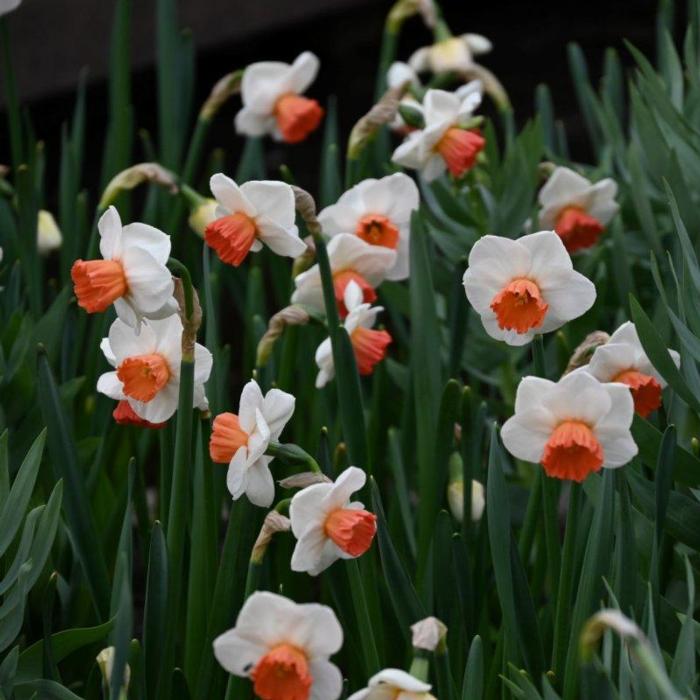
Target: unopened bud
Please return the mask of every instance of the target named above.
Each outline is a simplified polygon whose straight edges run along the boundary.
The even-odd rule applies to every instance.
[[[203,238],[207,225],[217,218],[217,213],[218,203],[215,199],[209,198],[203,198],[201,202],[195,207],[191,211],[188,221],[190,228],[198,235]]]
[[[408,103],[403,102],[398,105],[398,111],[406,125],[414,128],[421,129],[426,125],[422,111]]]
[[[97,655],[96,660],[101,672],[105,688],[110,686],[114,662],[115,650],[114,646],[110,646],[105,648]],[[124,675],[122,691],[120,697],[126,698],[126,695],[130,681],[131,671],[127,663],[124,668]]]
[[[597,348],[607,343],[611,337],[605,331],[594,331],[588,335],[577,347],[574,351],[564,372],[565,375],[579,368],[588,364],[593,354]]]
[[[579,639],[579,648],[582,658],[587,661],[593,656],[604,633],[607,629],[611,629],[623,640],[635,640],[643,643],[647,640],[642,631],[636,623],[615,609],[604,609],[594,615],[586,622]]]
[[[260,340],[258,344],[256,356],[256,366],[261,367],[265,365],[269,359],[275,344],[288,325],[304,325],[308,323],[310,318],[309,314],[301,306],[291,305],[283,309],[272,316],[268,324],[268,328]]]
[[[440,650],[444,643],[447,632],[447,628],[445,624],[435,617],[429,617],[415,623],[411,626],[412,638],[412,645],[414,649],[420,649],[432,652]]]
[[[172,194],[176,194],[178,190],[178,185],[174,174],[155,162],[143,162],[126,169],[116,175],[109,183],[105,189],[99,204],[100,209],[105,209],[111,204],[121,192],[132,189],[145,182],[157,184],[166,189]]]
[[[37,250],[42,255],[47,255],[52,251],[61,247],[63,241],[61,232],[52,214],[46,210],[39,210],[38,214],[37,229]]]
[[[260,564],[273,537],[276,533],[289,531],[291,527],[291,523],[290,519],[278,512],[274,510],[269,512],[266,516],[259,534],[253,547],[250,559],[252,563]]]

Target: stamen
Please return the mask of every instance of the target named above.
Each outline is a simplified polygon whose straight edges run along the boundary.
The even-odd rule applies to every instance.
[[[356,227],[356,235],[368,243],[374,245],[382,246],[394,249],[397,247],[399,240],[399,229],[386,217],[381,215],[369,214],[361,218]]]

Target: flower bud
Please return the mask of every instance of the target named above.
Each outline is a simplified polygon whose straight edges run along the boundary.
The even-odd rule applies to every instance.
[[[114,662],[115,650],[114,646],[110,646],[105,648],[97,655],[96,660],[102,674],[103,682],[106,687],[110,686]],[[128,687],[130,682],[131,670],[127,663],[124,668],[124,677],[121,697],[126,698]]]
[[[422,112],[409,104],[405,103],[400,103],[398,107],[398,111],[406,125],[410,127],[421,129],[425,127],[425,121]]]
[[[52,251],[61,247],[62,243],[62,234],[52,214],[46,210],[39,210],[38,214],[37,233],[37,246],[38,252],[42,255],[47,255]]]
[[[593,331],[580,343],[574,351],[565,370],[564,374],[568,374],[578,368],[587,365],[596,349],[601,346],[606,344],[610,338],[609,334],[603,331]]]
[[[636,623],[615,609],[604,609],[594,615],[586,622],[579,639],[579,648],[582,658],[587,661],[592,657],[606,629],[612,629],[621,639],[626,640],[632,639],[642,643],[647,640],[642,631]]]
[[[447,632],[447,628],[445,624],[435,617],[431,616],[416,623],[411,626],[412,638],[412,645],[414,649],[420,649],[432,652],[439,651],[441,647],[444,643]]]
[[[269,544],[276,533],[289,531],[291,527],[291,521],[285,516],[274,510],[269,512],[266,516],[259,534],[253,547],[250,559],[253,563],[257,564],[261,563]]]
[[[285,489],[303,489],[309,486],[320,483],[332,483],[331,479],[330,479],[322,473],[316,472],[302,472],[278,481],[278,484]]]
[[[107,209],[121,192],[132,189],[145,182],[151,182],[159,185],[170,191],[171,195],[177,193],[179,188],[174,174],[167,170],[157,163],[153,162],[146,162],[137,164],[118,173],[109,183],[105,189],[99,204],[100,209]]]
[[[205,231],[208,224],[217,218],[216,212],[218,205],[217,200],[210,198],[204,198],[197,206],[192,209],[188,221],[190,228],[203,239]]]
[[[268,324],[268,329],[258,343],[256,359],[256,366],[261,367],[267,363],[277,340],[282,334],[287,325],[304,325],[308,323],[310,318],[309,313],[300,306],[292,305],[283,309],[272,316]]]

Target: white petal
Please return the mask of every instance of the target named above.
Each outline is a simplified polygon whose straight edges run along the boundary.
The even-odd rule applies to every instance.
[[[418,73],[424,72],[429,69],[429,65],[430,47],[422,47],[415,51],[410,57],[408,62],[409,68]]]
[[[146,250],[162,265],[166,264],[171,252],[171,240],[169,236],[153,226],[136,222],[123,227],[121,240],[124,253],[132,247],[140,247]]]
[[[304,533],[299,537],[292,555],[290,567],[291,566],[292,571],[301,572],[308,572],[315,571],[320,564],[324,548],[327,539],[322,524],[317,526],[308,527]]]
[[[229,213],[235,213],[240,212],[252,217],[256,216],[257,210],[243,193],[241,188],[230,178],[221,173],[217,173],[210,178],[210,187],[211,191],[218,203],[228,210]]]
[[[116,372],[105,372],[98,379],[96,387],[97,391],[104,394],[110,398],[116,400],[123,400],[125,397],[123,393],[123,384],[118,378]]]
[[[518,238],[518,243],[526,248],[530,253],[530,264],[529,275],[541,287],[546,284],[547,278],[556,274],[573,270],[572,261],[559,235],[552,231],[541,231]]]
[[[530,462],[537,463],[541,460],[544,449],[556,425],[556,420],[550,412],[541,406],[517,413],[506,421],[501,430],[501,437],[504,445],[509,452],[516,457]]]
[[[522,379],[517,388],[514,411],[519,413],[525,410],[536,408],[542,406],[543,399],[554,387],[555,383],[546,379],[534,376],[527,376]]]
[[[146,326],[153,331],[155,338],[155,342],[154,351],[161,355],[167,360],[172,372],[179,373],[179,366],[181,362],[182,348],[182,340],[183,327],[180,318],[176,314],[163,319],[149,319]]]
[[[493,49],[493,44],[489,39],[482,35],[474,33],[468,33],[461,36],[464,41],[466,41],[473,55],[481,55],[489,52]]]
[[[455,123],[457,121],[460,107],[460,99],[453,93],[442,90],[431,89],[427,91],[424,100],[425,119],[427,125],[434,123],[447,122]]]
[[[613,218],[619,209],[619,206],[615,200],[618,188],[617,184],[612,178],[607,178],[595,183],[591,188],[590,201],[587,211],[587,213],[605,225]]]
[[[320,65],[320,61],[316,55],[309,51],[305,51],[296,58],[290,69],[286,78],[288,91],[298,94],[303,94],[313,82],[317,76]]]
[[[129,398],[129,404],[137,415],[145,420],[154,423],[159,423],[164,422],[171,418],[177,410],[179,397],[179,383],[171,380],[169,383],[159,391],[153,399],[147,403],[139,402]]]
[[[234,500],[238,499],[245,492],[247,483],[247,448],[242,445],[236,452],[230,461],[226,479],[227,487],[231,495]]]
[[[366,474],[362,469],[352,466],[350,466],[340,474],[333,485],[333,489],[325,496],[325,501],[328,506],[341,507],[345,505],[350,499],[351,495],[363,488],[366,482]]]
[[[294,226],[295,218],[295,198],[291,187],[287,183],[276,181],[251,181],[241,185],[240,190],[243,195],[255,208],[259,216],[263,216],[287,230]]]
[[[236,629],[232,629],[218,636],[213,643],[214,655],[221,666],[228,672],[238,676],[246,677],[262,657],[267,653],[267,649],[264,645],[255,643],[241,637]]]
[[[634,346],[623,342],[614,343],[609,341],[607,344],[596,348],[587,367],[589,372],[601,382],[610,382],[622,371],[635,368],[637,356]]]
[[[361,239],[355,236],[347,234],[342,234],[333,238],[328,245],[328,252],[332,271],[348,269],[354,270],[364,277],[371,286],[376,287],[384,280],[387,271],[394,265],[396,257],[396,251],[380,246],[373,246],[366,243]]]
[[[363,293],[359,285],[353,280],[346,286],[343,298],[345,306],[350,313],[363,302]],[[346,328],[350,334],[351,330]]]
[[[324,305],[322,291],[322,284],[318,265],[314,265],[308,270],[294,278],[295,288],[290,301],[294,304],[299,304],[310,307],[313,310],[324,313]]]
[[[606,414],[601,415],[595,426],[595,431],[603,440],[606,436],[612,436],[616,433],[629,434],[634,414],[634,401],[628,386],[620,383],[607,383],[601,386],[610,398],[610,409]]]
[[[358,206],[353,206],[347,202],[347,196],[354,191],[350,190],[341,197],[338,203],[325,208],[318,214],[318,220],[321,225],[324,234],[328,237],[342,233],[354,233],[361,217],[365,212]],[[358,200],[357,204],[362,205]]]
[[[333,610],[327,606],[314,603],[299,605],[298,620],[289,641],[306,652],[310,659],[326,658],[338,652],[342,645],[343,637],[342,629]]]
[[[389,668],[381,671],[371,678],[369,682],[369,687],[374,687],[386,684],[398,689],[417,693],[430,691],[431,685],[421,681],[403,670]]]
[[[406,138],[394,151],[392,157],[392,162],[407,168],[418,169],[423,165],[423,158],[422,145],[423,133],[421,129],[410,133]]]
[[[117,361],[115,356],[112,350],[109,342],[109,338],[104,337],[101,341],[100,348],[108,362],[111,366],[116,367],[117,365]]]
[[[290,641],[285,639],[289,630],[295,626],[301,613],[299,609],[303,607],[280,595],[265,591],[258,591],[249,596],[245,602],[238,616],[235,629],[240,637],[253,643],[262,645],[269,649],[279,643]]]
[[[209,378],[213,364],[213,357],[211,352],[201,344],[197,343],[195,346],[195,355],[194,380],[196,384],[203,384],[207,382]]]
[[[639,346],[640,342],[636,328],[634,323],[628,321],[624,323],[610,336],[609,343],[616,343],[621,342]]]
[[[407,83],[418,84],[418,78],[414,69],[408,63],[397,61],[392,63],[387,72],[387,84],[389,88],[398,87]]]
[[[445,162],[442,157],[437,154],[433,154],[428,159],[424,161],[420,171],[423,179],[428,183],[433,181],[444,174],[447,169]]]
[[[317,376],[315,384],[316,388],[322,388],[329,381],[333,378],[335,374],[331,343],[330,338],[326,338],[318,347],[315,354],[315,361],[320,370]]]
[[[256,410],[262,407],[263,403],[263,396],[259,386],[255,380],[250,380],[243,388],[239,402],[239,410],[238,414],[241,428],[246,432],[251,433],[255,427],[256,419]]]
[[[567,167],[557,167],[553,172],[539,193],[539,202],[543,207],[556,206],[561,206],[574,199],[589,189],[591,185],[589,180]]]
[[[280,62],[259,62],[249,65],[245,70],[241,85],[241,96],[244,107],[260,115],[268,115],[272,113],[276,102],[284,93],[289,91],[287,85],[290,68],[289,64]]]
[[[150,326],[145,325],[141,328],[141,332],[137,334],[134,329],[119,319],[116,319],[110,327],[109,334],[109,343],[117,366],[123,362],[127,357],[143,354],[147,354],[153,352],[156,346],[156,337]]]
[[[295,396],[275,388],[273,388],[266,393],[261,410],[270,432],[270,439],[276,441],[279,437],[283,429],[294,413],[295,401]]]
[[[590,425],[595,425],[601,417],[606,415],[611,409],[611,397],[605,386],[587,372],[574,372],[563,377],[552,389],[544,399],[543,404],[558,420],[580,420]]]
[[[267,508],[273,504],[275,493],[275,487],[273,478],[266,459],[260,459],[248,468],[247,476],[246,495],[252,504],[257,506]]]
[[[271,221],[265,217],[260,217],[257,219],[259,238],[276,254],[282,256],[295,258],[303,254],[307,250],[307,245],[299,236],[297,227],[293,225],[289,228],[285,228]]]
[[[333,664],[327,660],[319,659],[311,662],[310,667],[310,672],[313,679],[313,683],[311,690],[310,700],[336,700],[340,695],[342,690],[343,680],[340,670]]]
[[[319,483],[307,487],[299,491],[293,496],[289,508],[292,532],[297,539],[301,538],[308,529],[315,524],[321,524],[325,517],[327,509],[324,504],[324,499],[331,491],[334,485],[327,483]]]
[[[104,259],[110,259],[121,256],[121,238],[122,226],[120,217],[118,211],[114,206],[110,206],[99,219],[98,224],[98,229],[100,236],[100,253]]]
[[[267,115],[262,115],[247,108],[246,106],[237,112],[234,122],[236,133],[250,137],[259,137],[271,133],[274,129],[276,123],[274,117]]]
[[[540,332],[549,332],[559,327],[564,323],[580,316],[587,312],[592,306],[596,298],[596,289],[594,284],[577,271],[553,276],[542,283],[540,287],[544,300],[548,303],[549,307]]]
[[[137,314],[147,315],[151,312],[160,310],[169,300],[173,296],[174,286],[172,275],[166,266],[158,261],[151,253],[142,248],[133,247],[124,250],[122,259],[128,288],[126,298],[134,308]]]
[[[410,245],[408,236],[400,238],[398,248],[396,249],[397,257],[393,267],[388,270],[386,274],[386,279],[392,281],[399,281],[407,279],[410,273]]]
[[[252,431],[248,440],[248,454],[247,458],[249,466],[261,458],[267,449],[270,441],[270,430],[260,409],[256,409],[256,418],[255,429]]]

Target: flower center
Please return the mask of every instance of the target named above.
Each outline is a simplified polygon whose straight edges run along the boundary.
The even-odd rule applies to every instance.
[[[435,146],[435,150],[443,158],[450,173],[455,177],[460,177],[474,166],[477,156],[483,149],[485,145],[485,140],[478,131],[461,129],[457,127],[449,128]]]
[[[167,385],[170,377],[170,370],[167,362],[162,355],[154,353],[126,358],[117,369],[117,376],[123,384],[123,393],[137,401],[146,402],[151,401],[161,389]]]
[[[544,301],[539,288],[532,280],[524,279],[514,279],[494,297],[490,305],[497,317],[499,328],[506,330],[514,330],[519,333],[525,333],[534,328],[541,327],[549,305]]]
[[[562,210],[557,217],[555,225],[555,231],[562,239],[566,248],[570,253],[593,246],[597,241],[599,237],[604,230],[604,226],[595,218],[589,215],[581,207],[571,206]]]
[[[392,337],[387,331],[381,330],[373,330],[360,326],[351,333],[351,342],[357,364],[358,370],[361,375],[368,375],[372,373],[374,366],[386,356],[386,351],[387,347],[392,341]]]
[[[300,650],[290,644],[282,644],[273,648],[264,656],[259,661],[251,673],[251,678],[254,683],[254,691],[261,700],[308,700],[313,679],[310,674],[306,655]]]
[[[356,235],[368,243],[373,245],[382,246],[393,249],[397,247],[399,239],[399,230],[386,216],[380,215],[370,214],[362,217],[358,223],[356,230]]]
[[[546,473],[550,476],[561,479],[568,479],[581,482],[592,472],[596,472],[602,467],[604,456],[602,447],[589,426],[580,421],[570,420],[562,423],[554,430],[545,447],[541,461]]]
[[[660,407],[662,402],[662,389],[660,383],[653,377],[632,369],[621,371],[611,381],[623,383],[629,386],[634,400],[635,411],[642,417],[646,417],[652,412]]]
[[[343,551],[353,557],[358,557],[368,550],[376,533],[377,528],[375,515],[365,510],[358,510],[341,508],[331,512],[326,519],[324,526],[325,534]]]
[[[213,462],[228,464],[240,447],[247,445],[249,437],[247,432],[241,429],[238,416],[232,413],[226,412],[215,417],[213,424],[209,445],[210,455]]]
[[[139,417],[128,402],[125,400],[119,400],[112,414],[116,423],[123,425],[132,425],[154,429],[162,429],[168,422],[156,423],[152,423]]]
[[[71,274],[74,285],[74,289],[79,305],[89,313],[100,312],[104,311],[117,299],[125,295],[128,287],[123,266],[118,260],[94,260],[88,261],[78,260],[72,265]]]
[[[296,143],[305,139],[309,134],[317,128],[323,116],[324,111],[316,100],[310,99],[296,94],[290,93],[279,98],[274,107],[274,115],[276,119],[278,128],[284,140],[289,143]]]
[[[375,301],[377,297],[375,290],[363,276],[357,272],[351,269],[344,269],[333,274],[334,291],[340,317],[345,318],[349,311],[345,305],[344,298],[346,288],[352,280],[361,288],[363,295],[363,301],[366,303],[371,303]]]
[[[205,240],[208,245],[215,250],[222,261],[237,267],[241,264],[248,254],[257,234],[257,227],[253,219],[242,213],[234,213],[212,221],[205,227]]]

